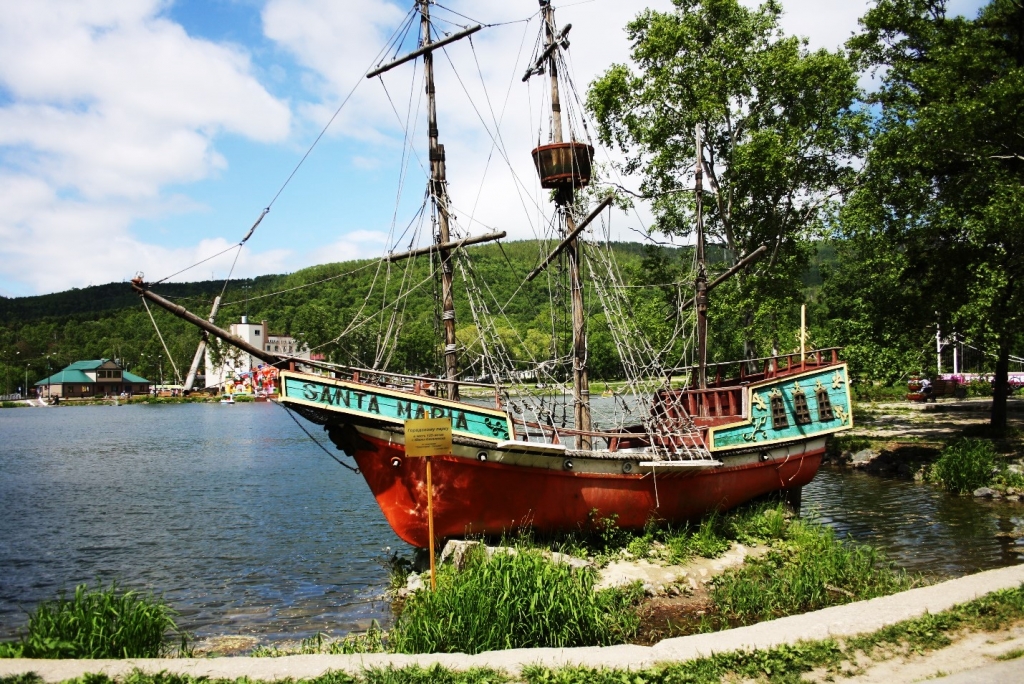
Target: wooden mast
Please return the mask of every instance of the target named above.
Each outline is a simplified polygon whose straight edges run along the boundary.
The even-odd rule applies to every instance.
[[[575,428],[581,432],[578,442],[578,449],[589,450],[592,445],[591,438],[586,433],[592,430],[592,426],[587,365],[587,332],[584,306],[579,239],[572,211],[575,199],[575,186],[570,182],[556,191],[555,200],[563,220],[563,235],[569,238],[565,248],[569,269],[573,340],[573,388]],[[563,143],[554,12],[549,0],[540,0],[545,26],[545,50],[551,90],[551,108],[552,144]]]
[[[428,111],[429,156],[431,176],[428,187],[430,196],[436,208],[438,225],[437,242],[442,245],[450,242],[449,221],[449,207],[447,191],[444,146],[438,143],[438,135],[433,64],[433,50],[427,49],[423,54]],[[457,350],[455,331],[455,314],[453,294],[453,269],[450,249],[440,249],[442,292],[442,307],[441,320],[443,332],[445,375],[448,386],[448,399],[459,400]],[[429,48],[431,41],[429,9],[429,0],[417,0],[421,15],[421,48]]]
[[[695,286],[696,290],[697,322],[697,384],[700,389],[705,389],[707,385],[706,373],[708,285],[705,258],[705,242],[703,218],[703,199],[702,126],[698,124],[695,130],[696,163],[695,172],[696,232],[696,254],[697,270]]]

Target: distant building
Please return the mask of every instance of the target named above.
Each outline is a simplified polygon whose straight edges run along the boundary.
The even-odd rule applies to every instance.
[[[119,395],[123,392],[129,394],[148,394],[151,382],[125,370],[115,361],[107,359],[78,361],[49,377],[35,383],[38,395],[45,398],[56,397],[68,398]]]
[[[242,316],[241,322],[231,324],[229,330],[231,334],[254,346],[273,354],[287,355],[299,359],[310,360],[310,354],[301,342],[290,336],[270,332],[265,321],[258,323],[249,323],[246,316]],[[208,346],[206,352],[205,361],[206,367],[205,384],[207,388],[223,388],[227,379],[234,381],[250,373],[264,362],[226,343],[219,346],[222,352],[219,364],[215,362]]]

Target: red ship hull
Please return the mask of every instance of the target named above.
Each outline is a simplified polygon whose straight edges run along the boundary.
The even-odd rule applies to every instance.
[[[673,522],[693,521],[713,510],[727,510],[771,491],[798,489],[811,481],[819,468],[824,451],[823,447],[780,462],[755,462],[733,467],[681,471],[661,469],[656,473],[623,475],[571,472],[476,461],[452,456],[434,457],[432,467],[434,527],[437,540],[468,535],[494,536],[526,527],[542,533],[563,532],[584,528],[595,517],[615,516],[619,527],[639,530],[652,518]],[[355,451],[356,461],[387,520],[399,537],[415,547],[428,547],[426,479],[426,459],[406,457],[402,446],[366,436],[375,448]]]

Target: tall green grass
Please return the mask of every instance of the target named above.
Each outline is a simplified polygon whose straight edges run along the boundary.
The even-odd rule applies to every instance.
[[[960,494],[967,493],[989,484],[992,479],[996,453],[990,442],[976,439],[960,439],[946,447],[933,467],[933,474],[947,490]]]
[[[437,591],[420,591],[409,598],[389,635],[389,646],[392,651],[410,653],[451,652],[477,653],[489,650],[534,647],[565,647],[614,644],[628,640],[640,626],[634,606],[642,596],[641,589],[593,591],[596,574],[591,568],[575,569],[566,564],[552,562],[536,551],[520,546],[512,553],[498,553],[489,558],[483,553],[475,555],[460,573],[446,566],[439,571]]]
[[[742,566],[717,578],[711,595],[720,616],[731,624],[749,624],[782,616],[817,610],[829,606],[891,594],[911,588],[922,581],[918,578],[896,569],[870,546],[837,539],[832,529],[819,524],[802,520],[791,520],[785,525],[784,543],[775,545],[764,557],[750,559]]]
[[[170,650],[164,638],[172,634],[179,638],[181,649],[187,649],[187,637],[179,631],[174,620],[175,611],[158,599],[131,591],[122,591],[114,583],[107,589],[90,590],[85,584],[77,586],[70,599],[62,592],[57,599],[40,603],[30,616],[26,632],[18,643],[4,645],[0,654],[7,657],[92,659],[99,658],[135,658],[158,657]]]

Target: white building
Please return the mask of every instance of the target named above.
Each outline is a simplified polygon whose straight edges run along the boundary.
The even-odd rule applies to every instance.
[[[270,353],[286,355],[301,359],[310,359],[309,350],[300,342],[290,336],[271,333],[268,329],[266,321],[251,324],[244,315],[239,323],[231,323],[229,330],[232,334],[253,346],[261,348]],[[236,380],[264,362],[228,344],[221,344],[222,355],[219,365],[215,364],[208,345],[205,357],[206,371],[206,388],[223,387],[226,379]]]

